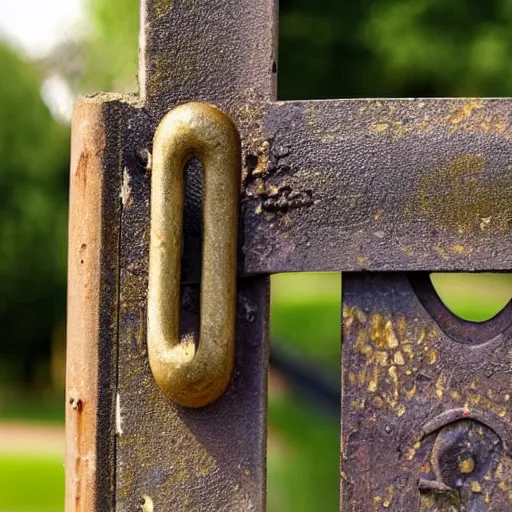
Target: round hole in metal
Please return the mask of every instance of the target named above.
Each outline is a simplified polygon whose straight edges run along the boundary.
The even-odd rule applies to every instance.
[[[512,326],[512,301],[509,294],[508,299],[501,302],[494,300],[494,303],[486,298],[482,281],[475,286],[472,294],[467,290],[457,292],[447,279],[440,287],[436,274],[432,280],[429,272],[413,272],[408,274],[409,280],[421,304],[444,333],[452,339],[461,343],[471,345],[479,345],[484,344],[494,339]],[[467,320],[469,308],[480,313],[478,320]],[[511,282],[511,277],[505,273],[500,276]],[[441,274],[442,279],[453,274]],[[432,282],[436,281],[437,290]],[[461,317],[462,312],[466,318]],[[480,306],[485,302],[485,307]],[[462,311],[465,306],[467,311]],[[462,277],[469,274],[461,274]],[[476,318],[473,313],[472,318]]]
[[[512,297],[512,274],[482,273],[431,273],[430,279],[437,294],[445,306],[455,315],[465,320],[480,323],[489,320],[497,315],[508,304]]]

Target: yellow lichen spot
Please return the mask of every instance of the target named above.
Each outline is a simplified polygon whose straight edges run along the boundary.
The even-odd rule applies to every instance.
[[[264,181],[261,179],[256,179],[254,183],[254,194],[257,196],[262,196],[260,195],[266,194],[266,190]]]
[[[500,490],[504,492],[508,492],[510,488],[509,489],[509,485],[504,481],[501,481],[498,486]]]
[[[383,367],[387,366],[388,364],[388,353],[384,351],[375,351],[372,357],[372,362],[374,362],[378,364]]]
[[[460,393],[457,391],[452,391],[451,394],[452,399],[457,400],[459,400],[461,397]]]
[[[388,130],[390,127],[388,123],[374,123],[371,128],[372,132],[376,134],[379,134],[384,132]]]
[[[440,373],[435,383],[435,392],[436,396],[440,399],[442,399],[444,395],[445,385],[445,377],[443,373]]]
[[[357,351],[364,355],[368,356],[372,354],[373,350],[371,346],[367,344],[368,338],[366,331],[362,329],[358,333],[354,347]]]
[[[370,337],[372,341],[377,347],[386,349],[395,348],[398,346],[398,341],[394,332],[391,320],[385,320],[383,314],[376,313],[371,316],[370,325]]]
[[[484,498],[484,502],[487,504],[491,503],[490,502],[490,495],[491,494],[487,493]]]
[[[380,368],[376,367],[374,368],[373,369],[373,373],[370,379],[368,386],[368,391],[374,393],[378,390],[378,384],[380,376]]]
[[[406,412],[406,408],[402,405],[401,404],[397,407],[396,412],[396,413],[398,417],[402,417],[405,413]]]
[[[420,333],[418,337],[417,344],[421,345],[425,339],[426,335],[426,332],[424,328],[420,331]]]
[[[399,336],[402,340],[406,341],[407,335],[407,321],[405,317],[406,316],[400,315],[396,318],[396,323],[397,331]]]
[[[257,151],[258,155],[258,161],[256,166],[252,173],[253,176],[258,176],[266,172],[268,164],[269,159],[270,145],[268,141],[264,141]]]
[[[421,441],[420,443],[419,441],[415,443],[412,448],[409,449],[407,453],[407,458],[410,462],[415,456],[417,451],[420,447],[421,445]]]
[[[415,357],[415,355],[412,349],[412,347],[409,341],[407,340],[405,340],[402,345],[402,348],[405,353],[409,358],[412,361]]]
[[[466,251],[465,247],[460,244],[455,244],[451,246],[452,253],[453,252],[457,254],[464,254]]]
[[[479,100],[471,100],[466,102],[464,106],[451,115],[448,119],[449,122],[456,125],[464,121],[469,118],[472,114],[474,110],[483,108],[483,103]]]
[[[475,462],[473,458],[472,457],[468,457],[459,462],[459,471],[464,474],[468,474],[473,472],[475,468]]]
[[[381,408],[384,406],[384,402],[382,398],[380,396],[376,396],[373,401],[374,405],[379,408]]]
[[[408,247],[402,247],[401,250],[406,256],[410,257],[414,256],[414,252],[412,248]]]
[[[390,348],[394,348],[398,347],[399,344],[393,328],[392,323],[391,321],[387,321],[385,327],[385,331],[387,342],[387,346]]]
[[[350,405],[350,406],[352,410],[364,409],[366,400],[363,398],[364,399],[356,400],[352,401]]]
[[[391,503],[389,502],[391,501],[385,500],[382,505],[385,508],[389,508]]]
[[[255,210],[255,214],[257,215],[261,215],[263,211],[262,205],[261,204],[257,206]]]
[[[277,186],[269,185],[267,188],[267,195],[270,197],[274,197],[278,195],[279,193],[279,189]]]
[[[475,390],[477,389],[479,384],[478,381],[473,381],[470,386],[471,388],[471,389]]]
[[[432,226],[440,230],[465,235],[472,233],[481,232],[482,228],[486,231],[494,233],[502,233],[509,232],[510,228],[506,203],[506,185],[503,178],[490,181],[484,178],[489,172],[487,159],[480,154],[462,154],[445,162],[438,168],[426,174],[423,179],[417,196],[410,208],[411,214],[420,215],[430,222]],[[444,246],[437,244],[433,248],[443,260],[448,260],[462,249],[457,246],[462,246],[464,254],[471,254],[471,248],[456,244],[452,246]],[[482,219],[492,218],[492,222],[482,225]],[[438,190],[443,190],[443,194],[438,194]]]
[[[395,365],[402,366],[405,364],[405,361],[403,356],[401,352],[399,351],[395,353],[394,356],[393,360]]]
[[[417,384],[416,381],[411,389],[406,391],[406,396],[410,401],[416,395],[417,389]]]
[[[475,481],[471,483],[471,491],[474,493],[481,493],[482,491],[480,483],[476,481]]]
[[[434,349],[432,349],[428,351],[427,356],[427,364],[432,365],[433,365],[437,362],[438,358],[438,355],[436,350]]]
[[[359,256],[357,259],[358,265],[360,266],[364,266],[368,265],[369,261],[368,257]]]
[[[399,380],[397,368],[396,366],[391,366],[388,371],[389,374],[396,389],[397,388],[399,387]]]
[[[391,379],[393,385],[392,390],[392,396],[388,396],[387,400],[392,409],[396,411],[396,409],[399,405],[400,389],[399,376],[398,372],[397,367],[393,365],[388,369],[388,373]]]
[[[481,217],[480,220],[480,227],[481,231],[485,232],[488,231],[490,225],[492,220],[492,216],[488,216],[490,217]]]
[[[155,2],[154,10],[158,17],[164,16],[171,9],[173,4],[173,0],[159,0]]]
[[[380,504],[382,501],[382,497],[378,496],[375,496],[374,499],[373,498],[375,504]]]
[[[380,209],[376,212],[375,217],[375,221],[377,221],[382,217],[383,211],[384,210]]]
[[[504,400],[508,402],[510,399],[510,394],[505,394],[504,399]]]

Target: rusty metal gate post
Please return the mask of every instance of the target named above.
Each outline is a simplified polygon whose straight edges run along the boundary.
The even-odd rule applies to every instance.
[[[507,511],[512,501],[511,415],[510,411],[512,304],[482,326],[459,320],[445,309],[429,281],[429,271],[504,271],[512,269],[510,149],[512,102],[508,99],[351,100],[275,102],[277,15],[277,0],[143,0],[141,10],[139,96],[97,95],[81,100],[74,113],[70,210],[67,394],[66,508],[67,512],[265,510],[265,478],[268,275],[279,272],[344,271],[340,510],[449,511]],[[221,146],[199,133],[184,138],[202,147],[176,148],[179,158],[198,156],[204,165],[205,206],[220,217],[202,227],[203,181],[200,165],[190,162],[183,185],[161,174],[172,159],[161,147],[173,146],[167,136],[153,139],[162,119],[177,106],[191,101],[213,103],[232,119],[240,136],[241,163],[221,152],[234,169],[242,165],[239,237],[222,244],[212,237],[213,224],[237,226],[229,206],[237,196],[205,155]],[[203,230],[206,251],[215,246],[232,266],[233,247],[238,249],[235,356],[233,374],[231,312],[200,320],[201,272],[214,277],[215,258],[207,253],[208,271],[200,267]],[[196,371],[222,351],[216,381],[201,380]],[[215,284],[226,293],[218,308],[234,297],[235,275],[227,274]],[[150,202],[162,209],[163,224],[150,222]],[[212,337],[196,348],[200,322]],[[171,201],[150,187],[175,186]],[[169,254],[166,227],[172,228],[176,252]],[[209,122],[203,115],[197,125],[190,116],[185,124],[194,129]],[[149,263],[161,270],[148,283]],[[183,225],[177,220],[185,188]],[[179,276],[182,226],[184,230],[180,287]],[[199,355],[198,368],[183,367]],[[181,303],[166,304],[166,297],[180,297]],[[179,171],[185,159],[170,167]],[[157,337],[166,331],[165,344]],[[208,287],[205,296],[216,297]],[[217,110],[204,107],[214,117]]]

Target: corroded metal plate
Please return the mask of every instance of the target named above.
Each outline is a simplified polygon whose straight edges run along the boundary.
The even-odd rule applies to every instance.
[[[464,322],[454,317],[434,315],[438,304],[428,293],[428,275],[393,274],[344,274],[343,291],[342,417],[341,466],[341,508],[344,512],[365,510],[422,511],[507,511],[512,501],[511,417],[512,317],[510,304],[493,323],[479,325],[479,337],[469,332],[455,340],[453,323],[463,327]]]

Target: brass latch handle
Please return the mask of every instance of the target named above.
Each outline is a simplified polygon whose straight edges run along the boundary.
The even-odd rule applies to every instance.
[[[237,245],[241,167],[241,149],[238,131],[229,117],[213,106],[201,103],[190,103],[178,107],[166,115],[158,127],[154,138],[152,176],[147,339],[150,366],[158,386],[177,404],[188,407],[202,407],[218,399],[225,391],[230,381],[234,365],[235,342]],[[193,339],[180,339],[180,298],[185,166],[194,157],[202,163],[204,174],[203,236],[203,254],[201,284],[200,333],[198,347]]]

